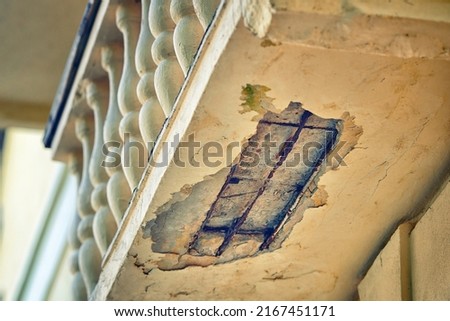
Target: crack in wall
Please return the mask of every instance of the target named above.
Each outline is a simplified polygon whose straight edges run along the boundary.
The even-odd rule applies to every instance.
[[[413,139],[409,146],[405,148],[401,155],[397,157],[395,161],[391,163],[391,159],[395,158],[394,156],[390,159],[382,163],[381,165],[385,165],[385,172],[382,177],[378,180],[374,189],[371,195],[372,197],[378,189],[379,186],[382,181],[384,181],[388,175],[390,169],[397,164],[398,161],[403,158],[406,153],[414,146],[415,146],[417,141],[425,127],[428,123],[430,120],[430,118],[425,118],[424,122],[422,124]]]

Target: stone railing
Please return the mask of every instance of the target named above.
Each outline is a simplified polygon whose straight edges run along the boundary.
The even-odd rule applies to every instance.
[[[78,202],[78,213],[70,240],[74,252],[71,263],[71,269],[75,276],[73,287],[74,299],[82,300],[88,298],[97,284],[101,270],[102,261],[107,255],[109,246],[120,226],[134,191],[138,185],[157,137],[166,119],[170,116],[174,102],[192,63],[198,47],[219,3],[218,0],[173,0],[131,1],[112,1],[107,4],[100,4],[87,40],[74,81],[65,89],[72,93],[63,103],[68,117],[59,123],[59,145],[64,145],[69,157],[62,160],[68,163],[79,179]]]

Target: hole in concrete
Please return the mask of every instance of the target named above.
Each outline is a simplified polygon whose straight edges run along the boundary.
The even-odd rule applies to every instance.
[[[206,265],[229,262],[241,258],[256,255],[279,248],[297,222],[301,220],[305,209],[325,203],[311,199],[318,189],[318,180],[333,160],[328,158],[339,139],[344,124],[343,120],[322,118],[302,108],[301,103],[292,103],[280,113],[266,112],[258,124],[256,132],[250,139],[233,165],[194,185],[189,196],[180,201],[169,202],[158,210],[156,218],[147,224],[153,242],[152,251],[169,254],[158,264],[161,269],[179,269],[191,265]],[[327,193],[316,193],[321,196]]]

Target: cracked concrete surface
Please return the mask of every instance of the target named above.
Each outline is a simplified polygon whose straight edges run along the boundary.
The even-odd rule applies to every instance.
[[[267,112],[259,122],[256,132],[248,141],[240,156],[229,169],[224,169],[189,188],[187,195],[185,188],[157,210],[156,218],[147,222],[143,232],[144,237],[151,237],[153,251],[168,254],[158,262],[158,268],[165,270],[179,269],[191,265],[207,266],[212,263],[224,263],[245,257],[257,255],[267,250],[272,251],[280,247],[296,223],[300,222],[306,209],[321,206],[326,202],[326,193],[322,186],[319,190],[317,185],[321,175],[328,169],[337,167],[333,162],[336,155],[340,161],[345,156],[341,150],[333,154],[333,148],[337,143],[339,133],[346,138],[345,144],[348,152],[355,144],[361,132],[360,128],[354,125],[351,118],[344,114],[344,120],[323,119],[302,108],[301,103],[292,103],[280,113]],[[348,131],[349,127],[357,130]]]
[[[224,264],[211,264],[178,270],[164,271],[156,267],[163,257],[171,255],[153,252],[140,232],[136,237],[129,254],[138,253],[141,260],[152,271],[147,275],[134,265],[135,258],[129,255],[109,295],[109,299],[174,300],[276,300],[352,299],[359,283],[400,222],[416,218],[449,172],[450,156],[448,145],[450,137],[448,81],[450,77],[449,61],[445,59],[411,58],[338,50],[304,46],[297,43],[282,43],[277,46],[261,47],[261,39],[256,39],[243,27],[239,27],[229,44],[230,50],[225,52],[198,107],[190,129],[203,143],[213,139],[224,144],[250,137],[255,131],[254,113],[239,114],[242,85],[248,83],[259,83],[271,88],[270,94],[277,109],[282,109],[292,100],[302,101],[310,111],[324,118],[342,118],[347,110],[364,131],[353,150],[343,159],[338,169],[326,172],[321,178],[319,184],[324,186],[328,195],[325,206],[307,209],[300,224],[296,224],[279,249]],[[172,166],[162,181],[153,203],[147,211],[145,222],[155,219],[156,210],[182,190],[181,200],[189,193],[185,185],[193,186],[219,170],[208,168],[176,168]],[[283,18],[272,22],[271,31],[275,33]],[[189,295],[172,296],[180,291]],[[339,140],[346,140],[343,133]]]

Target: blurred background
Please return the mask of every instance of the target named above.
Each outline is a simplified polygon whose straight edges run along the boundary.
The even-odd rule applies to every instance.
[[[74,0],[0,0],[0,300],[59,300],[70,299],[70,282],[69,259],[70,253],[66,240],[70,223],[67,213],[75,208],[75,195],[76,183],[62,163],[52,162],[51,150],[44,149],[42,141],[43,132],[62,73],[85,8],[86,1]]]

